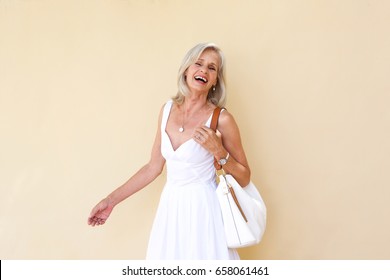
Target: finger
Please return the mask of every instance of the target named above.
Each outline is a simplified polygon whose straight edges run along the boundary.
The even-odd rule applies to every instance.
[[[204,141],[204,138],[201,133],[195,133],[193,137],[193,138],[196,142],[201,143]]]
[[[96,223],[96,214],[93,214],[92,216],[92,213],[88,219],[88,224],[91,225],[94,223]]]
[[[196,127],[194,131],[200,133],[205,133],[212,132],[213,130],[206,126],[198,126],[200,127]]]
[[[202,126],[201,129],[206,132],[208,133],[212,133],[215,131],[210,128],[206,126]]]
[[[210,134],[210,132],[211,132],[213,131],[206,127],[200,127],[195,131],[198,133],[202,135],[202,136],[206,136]]]
[[[202,132],[202,131],[200,127],[198,127],[194,129],[193,136],[198,136],[203,133]]]
[[[196,140],[200,140],[203,135],[204,131],[199,127],[195,129],[193,133],[193,136],[192,137]]]
[[[93,226],[97,226],[101,225],[101,221],[98,219],[97,219],[93,221]]]
[[[90,217],[88,220],[88,224],[91,225],[95,224],[96,222],[95,218],[94,217]]]
[[[99,210],[98,205],[94,207],[91,212],[89,216],[91,218],[93,218]]]

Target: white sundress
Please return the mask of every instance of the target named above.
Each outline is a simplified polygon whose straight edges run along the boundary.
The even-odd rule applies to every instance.
[[[166,124],[174,101],[169,100],[164,107],[161,128],[161,152],[166,160],[167,170],[167,181],[162,192],[159,204],[150,235],[146,259],[159,260],[197,260],[240,259],[236,250],[227,248],[224,232],[223,223],[218,200],[215,192],[216,186],[215,178],[214,159],[213,155],[192,139],[185,142],[174,151],[169,137],[166,131]],[[210,125],[211,115],[206,124]]]

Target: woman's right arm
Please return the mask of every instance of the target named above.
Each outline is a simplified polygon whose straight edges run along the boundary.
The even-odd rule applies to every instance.
[[[158,127],[149,162],[145,165],[128,180],[122,185],[116,189],[96,205],[92,210],[88,219],[88,224],[93,226],[104,224],[115,206],[124,200],[149,184],[160,175],[166,162],[161,153],[161,122],[163,109],[161,109],[159,117]]]

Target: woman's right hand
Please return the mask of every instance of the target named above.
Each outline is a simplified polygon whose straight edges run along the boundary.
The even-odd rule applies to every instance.
[[[103,225],[106,221],[110,215],[114,207],[109,204],[109,199],[105,198],[96,205],[92,210],[88,219],[88,224],[92,226],[94,226]]]

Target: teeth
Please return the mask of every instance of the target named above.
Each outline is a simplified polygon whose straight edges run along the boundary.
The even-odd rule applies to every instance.
[[[205,84],[207,81],[207,79],[203,77],[199,76],[196,76],[195,78],[196,80],[200,80],[204,82]]]

